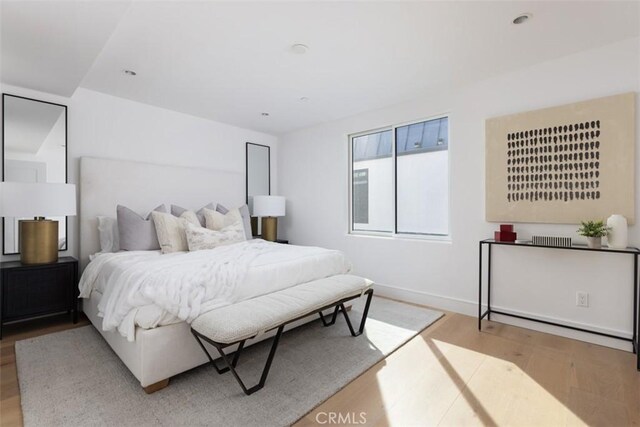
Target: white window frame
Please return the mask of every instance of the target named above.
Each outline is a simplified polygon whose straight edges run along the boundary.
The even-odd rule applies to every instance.
[[[347,135],[348,148],[348,235],[371,237],[380,237],[398,239],[423,240],[450,241],[452,236],[451,227],[451,144],[451,113],[443,113],[426,118],[409,121],[372,129]],[[397,231],[397,170],[396,137],[397,128],[419,123],[440,119],[447,117],[449,124],[447,128],[447,150],[448,154],[447,171],[447,196],[448,204],[447,208],[448,230],[448,234],[420,233],[405,233]],[[389,232],[362,230],[353,230],[353,139],[358,137],[391,130],[392,138],[392,176],[394,192],[394,230]]]

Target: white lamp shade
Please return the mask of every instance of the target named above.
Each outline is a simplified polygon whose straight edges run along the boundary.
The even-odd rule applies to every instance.
[[[253,196],[253,215],[261,217],[274,217],[285,216],[285,197],[281,196],[270,196],[262,195],[262,196]]]
[[[76,215],[76,186],[72,184],[52,183],[33,183],[11,182],[2,182],[0,185],[0,216],[5,217],[19,217],[17,218],[44,216],[66,216]]]

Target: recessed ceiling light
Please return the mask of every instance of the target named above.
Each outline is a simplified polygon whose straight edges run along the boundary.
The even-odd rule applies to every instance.
[[[134,71],[129,69],[126,69],[122,71],[125,75],[131,76],[135,76],[138,74]]]
[[[291,49],[292,53],[299,54],[305,54],[309,49],[309,47],[307,45],[303,44],[293,44],[291,47]]]
[[[516,25],[522,24],[526,22],[532,18],[532,14],[530,13],[522,13],[514,19],[513,19],[512,23]]]
[[[267,112],[262,112],[261,115],[265,117],[269,116],[269,113]]]
[[[302,102],[308,102],[309,100],[309,98],[308,97],[304,97],[304,96],[298,99]]]

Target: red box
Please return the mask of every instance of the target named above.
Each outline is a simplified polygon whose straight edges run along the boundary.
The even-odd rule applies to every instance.
[[[511,224],[501,224],[500,227],[500,232],[513,232],[513,225]]]
[[[515,232],[509,231],[495,231],[494,233],[494,237],[496,241],[501,242],[515,242],[517,235]]]

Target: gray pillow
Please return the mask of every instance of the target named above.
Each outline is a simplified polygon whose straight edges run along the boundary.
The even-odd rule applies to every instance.
[[[196,215],[202,227],[205,227],[204,209],[216,210],[216,205],[212,202],[211,202],[196,212]],[[179,206],[171,204],[171,214],[179,218],[184,212],[188,210]]]
[[[159,250],[160,248],[154,223],[150,212],[145,219],[133,210],[121,205],[117,205],[117,220],[119,233],[120,249],[129,251],[140,250]],[[166,213],[166,206],[163,204],[155,208],[154,211]]]
[[[251,227],[251,219],[248,207],[246,204],[239,208],[239,211],[243,220],[243,224],[245,232],[246,239],[249,240],[253,239]],[[220,213],[224,215],[230,211],[227,208],[218,203],[215,210]]]

